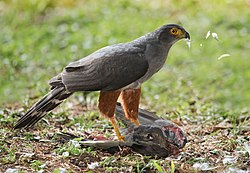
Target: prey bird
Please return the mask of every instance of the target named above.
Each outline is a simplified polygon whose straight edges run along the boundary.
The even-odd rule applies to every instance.
[[[167,24],[169,25],[164,25],[152,32],[138,38],[130,42],[111,45],[100,49],[89,55],[77,61],[69,63],[60,74],[52,78],[49,82],[51,86],[51,91],[47,94],[39,101],[32,106],[18,121],[14,127],[14,129],[31,127],[47,114],[55,108],[75,92],[80,91],[100,91],[99,102],[98,107],[101,115],[108,118],[113,126],[115,133],[119,140],[123,140],[124,137],[121,135],[114,117],[115,109],[118,98],[120,95],[121,104],[124,110],[125,117],[139,127],[138,116],[138,112],[142,83],[149,79],[150,77],[161,69],[167,59],[168,53],[173,44],[182,39],[190,40],[190,34],[182,27],[175,24]]]

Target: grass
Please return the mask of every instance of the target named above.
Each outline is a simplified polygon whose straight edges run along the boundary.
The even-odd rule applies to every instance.
[[[235,155],[235,152],[244,150],[243,143],[250,142],[246,132],[249,127],[250,79],[249,45],[250,31],[249,5],[248,1],[188,1],[182,0],[173,2],[161,0],[132,1],[126,0],[113,1],[107,0],[99,1],[59,0],[25,0],[21,1],[9,0],[1,0],[0,5],[0,84],[0,132],[1,159],[0,171],[5,171],[8,167],[12,168],[18,165],[23,165],[22,171],[31,171],[47,170],[58,172],[65,167],[69,168],[55,158],[61,156],[60,151],[69,152],[69,157],[65,158],[65,162],[76,159],[85,163],[79,155],[87,155],[94,161],[99,161],[111,171],[125,170],[121,165],[125,164],[134,171],[144,170],[174,172],[174,170],[196,170],[191,166],[197,163],[202,164],[196,158],[200,156],[205,158],[210,165],[216,166],[215,156],[220,158],[220,169],[226,170],[232,165],[223,165],[222,161],[225,155]],[[42,123],[38,124],[38,130],[22,133],[10,131],[20,112],[24,113],[31,105],[49,91],[48,80],[62,71],[63,67],[70,62],[85,56],[102,47],[114,43],[130,41],[167,23],[176,23],[180,24],[189,31],[192,41],[190,50],[183,41],[178,42],[171,50],[167,62],[161,71],[143,85],[141,106],[166,118],[180,120],[186,123],[185,128],[188,132],[190,142],[180,161],[166,159],[153,161],[147,158],[142,158],[134,153],[130,156],[124,155],[120,158],[116,155],[113,159],[105,161],[83,149],[79,148],[77,157],[71,153],[71,144],[59,144],[59,148],[53,147],[57,144],[49,134],[58,132],[62,126],[65,131],[73,128],[75,132],[94,129],[109,137],[113,133],[107,121],[99,117],[96,107],[98,93],[90,93],[85,100],[83,94],[79,93],[72,97],[53,114],[48,115]],[[32,150],[30,145],[34,144],[34,152],[42,152],[41,148],[47,148],[53,157],[53,161],[58,167],[53,169],[44,156],[26,156],[21,152],[16,139],[22,140],[26,152]],[[249,162],[243,163],[245,157],[250,155],[237,155],[243,162],[237,162],[232,166],[244,169],[244,164],[249,166]],[[43,139],[52,140],[51,148],[33,138],[38,136]],[[220,41],[216,41],[213,37],[205,38],[208,31],[217,33]],[[217,60],[222,54],[230,54],[230,56]],[[215,130],[210,129],[223,122],[225,123]],[[98,151],[98,154],[111,158],[108,154]],[[80,104],[87,105],[88,109],[81,108]],[[214,142],[215,146],[211,146],[208,142]],[[40,167],[47,162],[45,169]],[[71,109],[71,105],[75,105],[75,110]],[[131,162],[128,158],[136,160],[136,162]],[[207,152],[202,154],[202,147]],[[19,155],[26,159],[20,160]],[[190,146],[196,151],[191,151]],[[49,122],[49,126],[43,125]],[[229,132],[228,136],[223,133]],[[185,162],[184,167],[180,165]]]

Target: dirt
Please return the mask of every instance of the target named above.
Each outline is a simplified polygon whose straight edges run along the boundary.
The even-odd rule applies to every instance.
[[[82,150],[80,154],[69,154],[66,158],[57,150],[66,146],[68,142],[59,138],[56,134],[63,131],[82,136],[86,135],[86,132],[99,136],[104,136],[108,133],[113,133],[111,128],[99,129],[93,128],[87,131],[78,129],[75,127],[64,125],[70,122],[68,118],[60,120],[52,118],[48,118],[48,122],[41,122],[32,129],[17,131],[13,131],[11,128],[14,122],[9,122],[5,123],[1,121],[1,136],[0,140],[1,144],[0,172],[11,171],[16,171],[10,169],[17,169],[26,172],[56,172],[112,172],[159,172],[159,168],[153,163],[156,162],[164,172],[238,172],[246,173],[250,171],[250,155],[249,151],[250,141],[249,116],[239,117],[235,124],[227,119],[220,120],[216,119],[209,121],[197,120],[200,118],[196,117],[196,121],[186,120],[175,120],[184,130],[187,134],[188,138],[188,142],[182,152],[177,155],[165,158],[148,157],[134,152],[129,147],[121,147],[119,151],[112,153],[104,150],[94,149],[94,148]],[[78,112],[87,110],[78,107],[68,112],[75,112],[76,115],[83,116]],[[7,109],[3,115],[16,117],[17,115]],[[109,136],[110,140],[114,137]]]

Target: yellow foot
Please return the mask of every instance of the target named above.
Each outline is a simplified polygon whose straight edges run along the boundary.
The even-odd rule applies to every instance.
[[[124,138],[121,134],[118,127],[114,118],[112,118],[114,117],[110,118],[110,121],[114,129],[116,135],[119,141],[124,141]]]
[[[120,135],[121,136],[117,136],[119,141],[124,141],[124,136]]]
[[[133,123],[138,127],[140,124],[138,120],[139,119],[131,119],[132,124]]]

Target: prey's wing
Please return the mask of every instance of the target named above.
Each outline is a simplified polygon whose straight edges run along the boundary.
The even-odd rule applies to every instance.
[[[62,82],[66,87],[68,91],[92,91],[101,90],[106,91],[119,89],[128,85],[134,82],[143,76],[144,76],[148,69],[148,64],[145,59],[144,54],[142,49],[137,47],[133,47],[125,44],[120,44],[118,45],[110,46],[103,48],[96,52],[78,61],[69,64],[65,69],[62,74]]]
[[[144,110],[139,108],[139,113],[138,118],[140,125],[147,125],[154,126],[158,126],[159,122],[163,121],[168,122],[167,120],[164,120],[156,115],[155,113]],[[125,114],[123,109],[120,103],[118,101],[116,108],[116,119],[120,120],[121,121],[125,124],[125,126],[129,128],[130,127],[135,127],[133,123],[125,118],[124,114]]]

